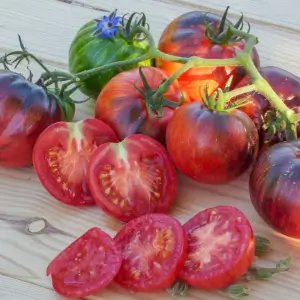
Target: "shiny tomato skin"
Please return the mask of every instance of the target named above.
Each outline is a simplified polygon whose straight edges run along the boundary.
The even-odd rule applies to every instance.
[[[300,220],[299,216],[300,208],[300,154],[300,140],[284,142],[272,146],[260,155],[253,167],[249,180],[249,185],[250,197],[254,207],[258,214],[266,223],[277,231],[287,236],[300,239]]]
[[[57,200],[65,204],[75,206],[90,205],[94,205],[95,203],[88,186],[86,178],[86,171],[88,162],[93,152],[98,146],[108,142],[117,142],[118,138],[110,127],[101,121],[93,118],[89,118],[78,122],[58,122],[45,129],[39,137],[35,145],[33,153],[33,162],[34,168],[40,181],[46,190]]]
[[[187,255],[187,237],[180,223],[174,218],[165,214],[155,213],[141,216],[128,222],[116,235],[114,239],[119,248],[123,258],[120,270],[115,278],[115,282],[127,290],[137,292],[152,292],[167,288],[175,281],[185,262]]]
[[[90,296],[101,291],[111,283],[121,267],[122,259],[122,255],[113,239],[106,233],[97,227],[93,227],[87,231],[73,242],[52,260],[46,269],[47,276],[51,275],[53,288],[59,294],[65,297],[72,298],[78,298]]]
[[[255,125],[247,115],[237,109],[230,112],[221,112],[211,111],[198,102],[191,102],[180,107],[176,111],[168,125],[166,135],[166,145],[171,158],[175,165],[183,174],[196,181],[209,184],[220,184],[227,183],[237,178],[241,175],[251,166],[257,155],[258,147],[258,134]]]
[[[0,166],[10,168],[26,167],[32,165],[32,151],[37,138],[43,130],[53,123],[62,120],[63,116],[60,108],[56,100],[53,96],[47,94],[43,88],[27,80],[20,74],[5,70],[1,70],[0,73]]]
[[[148,135],[164,143],[166,125],[172,116],[174,111],[174,107],[163,107],[163,117],[159,119],[155,119],[150,116],[147,110],[144,97],[136,90],[135,85],[144,91],[145,90],[139,72],[139,67],[131,70],[122,72],[111,79],[105,86],[97,99],[95,110],[95,117],[103,121],[112,127],[121,140],[128,136],[135,133],[140,133]],[[164,71],[154,67],[143,67],[142,70],[148,82],[151,89],[157,89],[162,81],[169,78]],[[181,89],[176,79],[164,95],[165,98],[175,103],[179,103],[181,99]],[[188,95],[184,95],[184,101],[189,101]]]
[[[244,214],[235,207],[227,206],[216,206],[202,211],[195,215],[183,225],[187,235],[188,241],[188,255],[184,266],[178,277],[190,286],[209,290],[222,289],[237,282],[249,269],[254,260],[255,250],[255,241],[251,225]]]
[[[266,79],[274,91],[278,94],[288,107],[296,112],[300,112],[300,78],[285,70],[274,66],[269,66],[258,69],[263,78]],[[233,99],[232,101],[244,98],[247,100],[247,104],[239,108],[240,110],[245,112],[255,123],[260,134],[260,140],[261,148],[265,149],[272,145],[285,140],[285,137],[281,134],[277,134],[266,144],[266,133],[262,127],[266,120],[266,113],[272,109],[272,107],[268,100],[262,95],[253,91],[251,93],[243,94]],[[247,85],[251,83],[251,78],[247,75],[233,88],[239,88]],[[298,137],[300,137],[300,125],[297,129]]]
[[[168,24],[161,36],[158,45],[158,49],[165,53],[182,57],[187,57],[196,56],[207,59],[217,59],[234,58],[238,52],[244,49],[245,43],[243,40],[229,44],[214,44],[205,34],[206,27],[203,19],[212,24],[213,28],[217,28],[221,20],[221,16],[200,11],[192,11],[181,15]],[[234,66],[232,67],[193,67],[178,78],[179,83],[182,88],[190,97],[191,101],[201,101],[204,96],[204,87],[208,84],[208,91],[210,95],[218,88],[224,88],[231,75],[233,76],[232,84],[234,85],[242,79],[245,74],[244,68]],[[156,66],[160,68],[170,75],[183,65],[182,64],[160,59],[156,59]],[[259,56],[255,47],[252,54],[252,59],[257,67],[260,65]]]
[[[165,213],[169,210],[175,199],[177,188],[177,184],[176,171],[165,148],[156,140],[148,136],[140,134],[134,134],[117,143],[110,143],[104,144],[98,147],[93,154],[88,165],[87,176],[88,185],[97,205],[107,214],[124,222],[127,222],[136,217],[150,213]]]

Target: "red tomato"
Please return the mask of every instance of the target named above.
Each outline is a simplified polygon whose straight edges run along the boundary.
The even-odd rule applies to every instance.
[[[179,279],[191,286],[203,289],[221,289],[235,283],[246,273],[253,262],[255,253],[255,241],[251,225],[243,213],[234,207],[226,206],[217,206],[200,212],[183,225],[188,237],[188,255],[184,267],[179,275]]]
[[[244,49],[245,45],[244,40],[238,41],[233,40],[215,41],[207,36],[205,22],[211,23],[211,28],[215,31],[216,39],[218,40],[217,36],[222,16],[200,11],[192,11],[181,15],[175,19],[166,27],[159,40],[158,49],[165,53],[182,57],[187,57],[196,56],[207,59],[222,59],[235,57],[236,53]],[[218,88],[223,89],[231,76],[233,76],[233,85],[240,81],[245,74],[243,67],[194,67],[187,71],[178,78],[179,83],[182,88],[190,97],[191,101],[200,101],[205,97],[204,89],[207,84],[209,96]],[[156,65],[170,75],[180,68],[182,64],[170,61],[166,61],[161,59],[156,59]],[[255,47],[252,54],[253,60],[256,66],[259,66],[259,57]],[[226,24],[231,24],[228,20]]]
[[[59,201],[65,204],[78,206],[81,205],[94,205],[94,200],[90,193],[86,179],[86,171],[88,162],[94,150],[100,145],[107,142],[117,142],[118,140],[115,134],[111,128],[100,120],[90,118],[75,123],[63,122],[58,122],[48,127],[39,137],[34,148],[33,155],[33,165],[41,183],[48,192]]]
[[[300,140],[285,142],[274,145],[260,155],[254,166],[250,175],[249,183],[250,197],[255,209],[264,221],[278,231],[285,235],[300,239],[300,220],[299,216],[300,208],[300,176]]]
[[[260,74],[265,78],[273,89],[281,98],[286,104],[290,108],[296,112],[300,112],[300,78],[284,70],[277,67],[268,66],[259,69]],[[263,96],[255,92],[252,92],[247,94],[243,94],[233,99],[233,101],[239,99],[247,99],[247,104],[239,108],[241,110],[245,112],[255,123],[260,134],[260,143],[264,150],[268,147],[279,142],[286,140],[285,136],[280,132],[271,138],[271,140],[266,143],[266,133],[262,127],[266,120],[266,115],[272,108],[268,100]],[[245,76],[243,80],[233,88],[245,86],[251,83],[251,79],[249,76]],[[298,126],[298,137],[300,137],[300,126]]]
[[[90,229],[72,243],[52,260],[47,269],[47,276],[51,275],[53,288],[59,294],[66,297],[73,298],[85,297],[99,292],[110,284],[120,269],[122,261],[122,254],[111,237],[99,228],[95,227]]]
[[[22,75],[10,71],[0,70],[0,166],[7,167],[23,167],[31,165],[32,161],[32,151],[37,138],[46,127],[53,123],[63,119],[62,112],[55,98],[47,93],[43,88],[25,79]]]
[[[166,135],[166,143],[168,151],[176,167],[184,174],[194,180],[199,182],[211,184],[217,184],[226,183],[235,179],[245,172],[256,158],[258,147],[258,134],[255,125],[248,116],[239,110],[235,110],[228,112],[211,111],[198,102],[193,102],[184,105],[177,109],[174,115],[168,125]]]
[[[151,97],[153,90],[157,89],[162,81],[169,78],[164,71],[154,67],[143,67],[142,70],[149,85],[150,89],[146,91],[138,68],[122,72],[115,76],[107,83],[97,99],[95,111],[95,117],[103,121],[112,127],[121,140],[128,136],[135,133],[140,133],[148,135],[164,143],[166,126],[173,113],[175,108],[171,107],[163,106],[162,103],[155,104]],[[176,79],[164,95],[164,98],[177,104],[181,101],[181,90]],[[157,110],[162,107],[163,116],[158,119],[153,118],[150,112],[155,116],[157,115]],[[148,94],[146,98],[136,89],[135,85],[140,89]],[[189,100],[188,96],[184,96],[185,101]]]
[[[176,171],[165,149],[159,142],[148,136],[140,134],[134,134],[117,143],[108,143],[100,146],[91,157],[87,172],[89,188],[98,206],[108,214],[122,221],[126,222],[134,218],[144,214],[156,212],[166,213],[175,200],[177,182],[176,175]]]
[[[117,234],[114,239],[123,255],[123,260],[120,270],[115,279],[117,283],[128,290],[139,292],[147,292],[156,291],[170,287],[177,277],[184,264],[187,253],[187,237],[180,223],[172,217],[167,215],[154,213],[142,216],[135,219],[126,224]]]

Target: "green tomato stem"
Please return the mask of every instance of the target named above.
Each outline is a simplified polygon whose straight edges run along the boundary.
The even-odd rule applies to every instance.
[[[249,85],[235,89],[231,91],[224,93],[224,101],[225,103],[229,101],[230,101],[230,99],[240,95],[246,94],[252,92],[256,90],[256,86],[255,84],[251,84]]]

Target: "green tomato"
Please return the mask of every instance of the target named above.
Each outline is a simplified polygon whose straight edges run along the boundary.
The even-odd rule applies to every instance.
[[[93,35],[97,21],[90,21],[79,30],[71,44],[69,51],[69,70],[73,74],[99,67],[110,63],[132,59],[136,58],[146,53],[149,48],[148,42],[146,40],[140,41],[128,41],[118,33],[113,39],[105,38]],[[83,84],[80,88],[81,92],[90,97],[96,99],[103,88],[110,79],[119,73],[125,70],[129,70],[141,66],[152,66],[152,60],[147,60],[142,62],[129,65],[122,67],[108,69],[99,75],[92,76],[85,80]]]

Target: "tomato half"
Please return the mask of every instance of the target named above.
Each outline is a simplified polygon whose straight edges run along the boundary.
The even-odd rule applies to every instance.
[[[285,235],[300,239],[300,188],[300,140],[280,143],[272,146],[260,155],[253,167],[249,181],[249,188],[251,200],[256,210],[262,219],[274,229]]]
[[[119,272],[115,278],[117,283],[128,290],[138,292],[146,292],[157,291],[171,286],[184,264],[187,253],[187,237],[181,225],[177,220],[170,216],[163,214],[154,213],[142,216],[135,219],[126,224],[116,235],[114,239],[122,254],[123,258],[122,264]]]
[[[161,36],[158,45],[158,49],[165,53],[182,57],[187,57],[196,56],[207,59],[222,59],[235,57],[238,52],[244,49],[245,45],[244,40],[228,40],[216,42],[206,34],[206,22],[209,23],[217,38],[222,16],[200,11],[192,11],[181,15],[176,18],[166,27]],[[178,78],[179,83],[182,88],[190,97],[192,101],[200,101],[205,97],[204,89],[207,85],[209,96],[219,88],[223,89],[231,76],[233,86],[242,79],[245,74],[244,68],[238,67],[195,67],[188,70]],[[170,75],[180,68],[182,64],[170,61],[159,59],[156,60],[156,66],[164,70]],[[256,66],[259,67],[259,55],[254,47],[252,54],[252,58]],[[229,24],[234,25],[226,20],[224,32]]]
[[[177,182],[175,167],[173,165],[166,150],[159,142],[148,136],[140,134],[135,134],[130,136],[118,143],[110,143],[104,144],[98,147],[93,154],[88,165],[87,175],[89,187],[97,205],[106,213],[122,221],[126,222],[136,217],[149,213],[157,212],[164,213],[168,211],[175,199]]]
[[[179,275],[179,279],[191,286],[203,289],[220,289],[225,288],[234,283],[246,273],[253,262],[255,253],[255,241],[252,228],[250,223],[244,214],[236,208],[229,206],[216,206],[200,212],[194,216],[183,225],[188,238],[188,255],[184,266]]]
[[[266,79],[274,91],[278,94],[288,107],[296,112],[300,112],[300,78],[289,72],[280,68],[272,66],[269,66],[258,69],[263,78]],[[269,102],[263,95],[252,91],[251,93],[243,94],[233,99],[232,101],[240,99],[244,99],[248,102],[243,106],[238,109],[245,112],[255,123],[260,135],[260,145],[265,149],[270,146],[279,142],[287,140],[286,139],[285,135],[279,132],[272,137],[267,136],[262,126],[266,123],[268,113],[272,112],[275,118],[274,111]],[[247,74],[241,82],[233,88],[237,88],[245,86],[251,83],[251,79]],[[300,137],[300,125],[297,129],[298,137]]]
[[[72,243],[52,260],[47,269],[47,276],[51,275],[53,288],[60,295],[70,298],[76,298],[89,296],[99,292],[110,284],[120,269],[122,261],[122,255],[112,238],[107,233],[96,227],[90,229]]]
[[[122,72],[111,79],[104,88],[97,99],[95,111],[95,117],[110,125],[117,134],[120,140],[134,133],[140,133],[148,135],[162,142],[165,140],[165,132],[167,124],[173,114],[175,108],[166,106],[162,103],[153,104],[152,97],[152,92],[159,87],[162,81],[169,78],[164,71],[154,67],[142,67],[142,71],[148,83],[150,89],[145,89],[140,73],[139,68],[128,71]],[[164,95],[164,98],[178,105],[181,100],[181,89],[176,79]],[[157,110],[162,108],[162,117],[157,119],[151,115],[157,116]],[[135,86],[136,86],[147,95],[147,97],[139,92]],[[185,101],[189,101],[188,95],[183,96]]]
[[[258,147],[258,132],[252,120],[245,114],[239,110],[225,111],[216,111],[210,110],[198,102],[191,102],[179,107],[175,112],[167,127],[166,136],[166,143],[168,151],[174,164],[183,174],[196,181],[209,184],[216,184],[227,183],[237,178],[241,175],[251,166],[257,155]]]
[[[91,205],[95,204],[86,180],[86,171],[88,162],[94,150],[100,145],[107,142],[117,142],[118,140],[115,134],[111,128],[100,120],[90,118],[75,123],[65,122],[58,122],[46,128],[37,140],[33,153],[33,164],[38,177],[45,189],[55,198],[59,201],[65,204],[77,206],[82,205]]]

